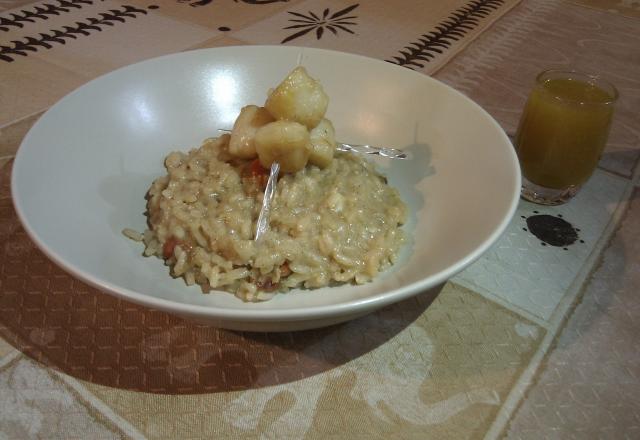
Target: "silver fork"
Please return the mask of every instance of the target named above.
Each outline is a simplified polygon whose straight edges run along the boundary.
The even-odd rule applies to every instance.
[[[392,148],[384,147],[377,147],[369,145],[362,145],[341,143],[337,143],[337,150],[341,151],[375,155],[392,159],[408,159],[410,158],[409,154],[400,150]]]
[[[269,225],[269,214],[272,201],[275,194],[275,189],[280,167],[279,162],[273,162],[270,169],[270,174],[265,188],[262,206],[259,215],[256,226],[256,231],[254,239],[256,242],[267,232]]]

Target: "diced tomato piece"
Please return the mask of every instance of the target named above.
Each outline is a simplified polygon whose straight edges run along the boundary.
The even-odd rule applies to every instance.
[[[262,189],[266,188],[268,181],[268,175],[260,175],[262,176],[257,176],[256,179],[258,184]]]
[[[256,286],[261,290],[266,292],[270,292],[275,290],[279,288],[279,283],[273,283],[272,279],[267,279],[260,281],[256,282]]]
[[[264,168],[260,163],[259,159],[255,159],[244,169],[242,175],[247,178],[253,179],[259,188],[265,188],[267,183],[270,172],[270,170]]]
[[[250,175],[256,177],[256,176],[269,175],[269,170],[264,168],[260,162],[259,159],[255,159],[250,163],[249,167],[249,171]]]
[[[289,276],[292,272],[289,266],[287,261],[285,261],[280,267],[280,275],[281,277],[285,277]]]
[[[170,238],[166,240],[163,246],[163,255],[166,260],[172,256],[173,256],[174,251],[177,244],[178,245],[179,244],[179,240],[173,236],[170,237]]]

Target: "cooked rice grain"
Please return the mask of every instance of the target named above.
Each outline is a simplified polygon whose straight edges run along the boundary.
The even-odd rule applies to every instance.
[[[142,242],[144,238],[144,235],[134,230],[129,228],[126,228],[122,230],[123,235],[124,235],[132,240],[139,242]]]
[[[129,229],[122,232],[133,240],[143,240],[146,246],[145,255],[154,255],[165,260],[174,276],[184,277],[186,284],[199,284],[205,293],[212,289],[229,290],[247,302],[270,299],[276,292],[298,287],[317,288],[340,282],[365,283],[392,264],[404,240],[400,225],[405,222],[406,208],[398,194],[374,168],[370,162],[355,154],[339,153],[325,170],[311,165],[294,174],[280,176],[271,210],[269,230],[258,243],[253,240],[264,193],[258,180],[242,172],[249,165],[245,162],[232,161],[227,151],[228,135],[219,138],[206,140],[201,147],[185,153],[173,152],[164,160],[168,175],[155,179],[148,193],[147,211],[150,227],[143,235]]]

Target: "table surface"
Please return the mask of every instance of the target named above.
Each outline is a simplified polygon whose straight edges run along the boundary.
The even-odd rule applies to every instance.
[[[638,168],[640,153],[640,7],[637,1],[607,0],[458,0],[449,2],[406,0],[393,7],[381,0],[357,3],[339,0],[131,0],[0,0],[0,365],[0,438],[472,438],[640,438],[640,199]],[[535,75],[546,68],[569,68],[598,72],[618,86],[620,97],[610,139],[597,170],[575,200],[559,207],[542,207],[522,201],[504,236],[477,262],[439,288],[349,323],[313,331],[279,334],[257,334],[223,331],[124,302],[89,288],[48,261],[27,238],[13,212],[9,184],[12,159],[23,136],[43,112],[65,94],[94,77],[139,60],[183,50],[242,44],[280,44],[332,48],[386,60],[431,75],[466,94],[487,110],[512,135]],[[579,236],[575,242],[558,247],[538,229],[542,216],[551,216]],[[437,37],[449,42],[436,52]]]

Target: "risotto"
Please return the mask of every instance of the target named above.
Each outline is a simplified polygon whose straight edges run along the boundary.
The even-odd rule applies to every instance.
[[[292,288],[317,288],[343,283],[366,283],[393,263],[403,242],[402,225],[407,217],[406,208],[399,195],[374,168],[373,164],[357,154],[336,152],[332,124],[323,117],[326,105],[319,94],[314,100],[324,106],[319,118],[305,109],[300,122],[312,121],[306,125],[272,115],[288,111],[289,102],[244,107],[231,134],[206,140],[201,146],[186,153],[174,152],[165,158],[166,175],[155,180],[147,194],[148,229],[141,236],[129,231],[128,235],[145,243],[145,256],[156,256],[164,260],[174,277],[182,277],[188,285],[199,285],[204,292],[216,289],[229,291],[246,301],[261,301]],[[277,161],[285,171],[278,178],[270,208],[267,231],[256,240],[256,225],[263,203],[270,164]],[[268,98],[276,101],[277,88]]]

